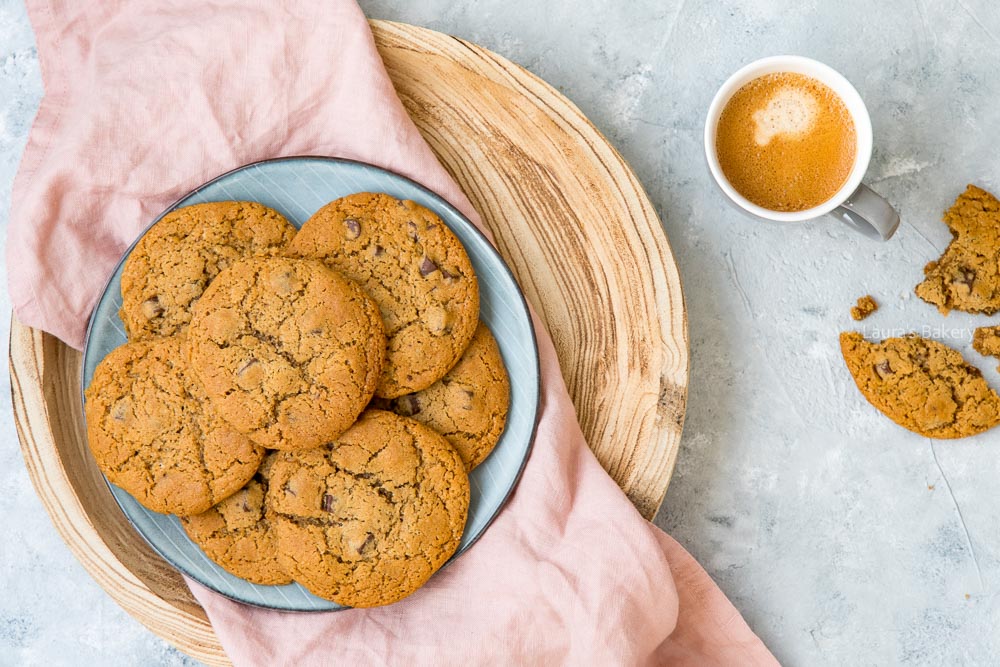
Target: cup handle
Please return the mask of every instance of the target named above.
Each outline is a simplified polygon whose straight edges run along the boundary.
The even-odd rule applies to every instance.
[[[899,213],[881,196],[862,183],[844,202],[829,214],[850,226],[857,231],[870,238],[887,240],[894,234],[900,222]]]

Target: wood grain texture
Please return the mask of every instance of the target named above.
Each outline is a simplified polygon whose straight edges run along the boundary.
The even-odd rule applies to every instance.
[[[676,456],[684,416],[688,373],[687,322],[676,265],[652,205],[626,163],[576,107],[549,86],[521,68],[477,46],[440,33],[401,24],[372,21],[376,43],[403,103],[427,140],[481,214],[530,301],[550,331],[587,440],[601,462],[647,519],[652,517],[664,496]],[[154,553],[123,517],[90,457],[85,441],[79,383],[81,355],[51,336],[12,321],[10,363],[14,415],[28,472],[55,526],[85,568],[118,603],[152,631],[209,666],[229,664],[204,614],[178,574]]]

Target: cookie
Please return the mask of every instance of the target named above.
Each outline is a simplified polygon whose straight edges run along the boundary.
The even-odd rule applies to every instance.
[[[441,435],[413,420],[384,411],[367,410],[359,421],[328,447],[284,454],[273,466],[267,501],[275,516],[281,567],[314,594],[349,607],[368,607],[391,604],[415,592],[448,560],[457,548],[465,526],[469,502],[469,483],[460,457]]]
[[[485,459],[497,444],[505,426],[510,400],[510,385],[498,345],[487,327],[481,322],[470,344],[458,362],[442,379],[422,391],[389,400],[376,398],[374,405],[414,419],[442,433],[463,459],[467,470],[471,470]]]
[[[976,327],[973,337],[973,347],[976,351],[985,356],[991,356],[1000,358],[1000,326]]]
[[[253,477],[263,459],[263,450],[230,426],[208,406],[203,392],[183,360],[181,341],[177,336],[125,344],[108,354],[96,368],[91,382],[85,393],[85,413],[90,448],[100,469],[110,481],[129,493],[150,510],[181,515],[199,514],[236,492]]]
[[[871,404],[896,423],[912,431],[930,438],[958,438],[980,433],[1000,423],[1000,397],[989,387],[978,369],[966,363],[959,352],[941,343],[912,334],[899,338],[890,338],[878,344],[867,342],[860,333],[846,332],[839,336],[843,357],[860,391]]]
[[[283,571],[278,563],[277,543],[269,514],[264,508],[271,465],[279,454],[272,452],[267,455],[253,479],[240,490],[203,513],[181,518],[180,522],[187,535],[215,562],[234,575],[255,584],[280,585],[291,583],[292,579]]]
[[[470,261],[461,243],[436,214],[410,201],[402,201],[381,193],[359,193],[333,201],[320,209],[307,221],[289,247],[290,256],[320,258],[330,267],[357,282],[378,305],[385,323],[388,346],[386,363],[376,391],[377,396],[392,398],[424,389],[442,377],[457,361],[473,336],[478,322],[479,303],[478,284]]]
[[[866,295],[858,298],[856,306],[851,308],[851,317],[856,321],[862,321],[878,309],[878,305],[870,295]]]
[[[927,264],[924,270],[925,280],[916,286],[915,292],[922,300],[937,306],[940,312],[945,315],[953,309],[966,312],[992,314],[1000,310],[1000,202],[991,194],[970,184],[943,217],[954,237],[940,258]]]
[[[123,303],[119,314],[130,340],[141,340],[156,336],[167,336],[183,332],[190,321],[191,308],[218,273],[238,259],[257,254],[272,255],[282,251],[295,234],[295,228],[276,211],[256,203],[230,201],[207,203],[184,207],[167,214],[140,239],[124,264],[121,285]]]
[[[357,285],[327,268],[318,260],[256,257],[237,262],[217,276],[195,307],[188,336],[191,365],[220,416],[263,447],[286,450],[316,447],[336,437],[353,423],[371,398],[382,367],[385,339],[378,309]]]

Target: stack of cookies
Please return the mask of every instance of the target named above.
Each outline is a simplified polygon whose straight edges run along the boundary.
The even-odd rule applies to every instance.
[[[130,340],[101,361],[85,394],[89,444],[102,473],[150,510],[178,515],[189,537],[226,570],[255,584],[282,584],[297,581],[316,594],[343,605],[365,607],[392,603],[414,592],[456,551],[470,506],[468,472],[487,457],[503,433],[509,402],[509,381],[495,340],[478,318],[478,281],[460,241],[434,213],[412,202],[376,193],[360,193],[331,202],[313,215],[298,232],[277,212],[253,202],[218,202],[185,207],[168,214],[141,238],[123,267],[121,317]]]

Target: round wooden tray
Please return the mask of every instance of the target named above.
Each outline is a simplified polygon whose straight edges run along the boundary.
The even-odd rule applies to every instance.
[[[674,464],[684,417],[688,375],[687,321],[678,271],[659,220],[636,177],[612,147],[574,105],[534,75],[487,50],[453,37],[405,24],[372,21],[375,40],[400,97],[426,139],[482,215],[530,301],[550,331],[586,438],[599,460],[646,518],[652,518],[663,499]],[[27,470],[58,531],[90,574],[119,604],[151,630],[195,658],[212,665],[229,663],[206,617],[177,572],[153,553],[120,512],[87,450],[79,388],[81,355],[51,336],[12,321],[10,363],[14,413]]]

